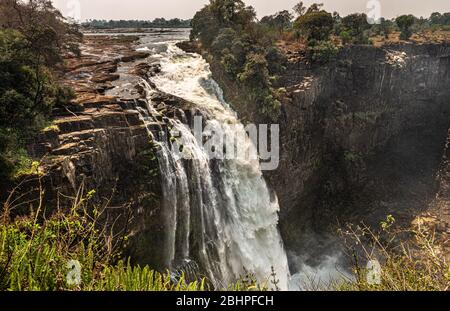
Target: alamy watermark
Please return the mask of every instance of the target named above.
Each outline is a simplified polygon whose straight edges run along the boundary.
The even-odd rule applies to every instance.
[[[75,22],[79,22],[82,20],[82,16],[81,1],[79,0],[54,0],[53,2],[56,7],[61,10],[61,11],[68,20],[71,20]]]
[[[192,130],[187,125],[179,124],[170,131],[171,138],[167,140],[170,142],[172,154],[177,160],[182,159],[189,160],[194,159],[199,156],[206,156],[210,160],[234,160],[243,163],[254,163],[256,160],[260,162],[261,170],[268,171],[277,169],[280,161],[280,128],[279,124],[248,124],[245,126],[238,122],[234,123],[225,122],[221,123],[216,120],[211,120],[204,122],[203,116],[194,116]],[[196,153],[199,146],[201,154]]]
[[[380,0],[369,0],[366,5],[367,13],[367,22],[370,24],[379,24],[381,23],[382,13],[382,8]]]

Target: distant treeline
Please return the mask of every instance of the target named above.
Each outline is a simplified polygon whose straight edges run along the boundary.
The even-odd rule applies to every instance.
[[[86,28],[97,29],[103,29],[126,28],[189,28],[191,24],[191,19],[185,20],[177,18],[171,19],[157,18],[152,21],[148,20],[147,21],[141,20],[94,20],[89,20],[82,23],[82,27]]]

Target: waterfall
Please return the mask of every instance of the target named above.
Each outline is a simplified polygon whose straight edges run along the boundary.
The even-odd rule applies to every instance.
[[[164,240],[166,266],[171,267],[193,260],[204,270],[215,285],[222,288],[247,272],[254,274],[260,282],[264,282],[270,287],[270,280],[273,267],[279,282],[278,287],[284,290],[288,288],[289,271],[287,258],[278,228],[278,217],[279,207],[276,195],[270,191],[262,174],[256,149],[236,115],[224,101],[221,89],[212,78],[208,65],[204,59],[198,55],[185,53],[169,41],[163,49],[160,44],[151,59],[161,64],[161,73],[153,77],[151,82],[161,91],[180,97],[194,104],[196,109],[207,117],[206,124],[215,132],[226,136],[237,137],[235,148],[240,150],[226,150],[226,153],[244,151],[254,157],[226,157],[222,160],[211,159],[202,144],[204,137],[197,137],[190,126],[176,119],[170,120],[173,131],[179,133],[179,144],[182,148],[182,153],[189,155],[188,160],[180,158],[174,150],[170,140],[159,139],[157,155],[161,173],[163,195],[164,223],[166,230]],[[153,115],[158,113],[149,101],[149,110]],[[150,85],[146,83],[148,94],[152,92]]]

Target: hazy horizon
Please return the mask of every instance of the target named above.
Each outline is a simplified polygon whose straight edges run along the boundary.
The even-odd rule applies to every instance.
[[[104,19],[109,20],[128,19],[151,20],[158,17],[187,19],[192,18],[196,11],[202,8],[209,0],[132,0],[125,1],[121,0],[53,0],[54,5],[66,16],[75,17],[80,20],[95,19]],[[379,0],[381,7],[381,15],[387,18],[391,18],[403,14],[413,14],[417,16],[429,17],[434,12],[450,12],[450,0],[430,0],[426,1],[418,0]],[[336,11],[343,15],[345,15],[356,12],[364,12],[368,13],[367,5],[371,0],[306,0],[302,1],[307,5],[315,2],[324,3],[324,7],[328,12]],[[256,9],[259,18],[286,9],[290,10],[299,0],[244,0],[246,4],[251,5]]]

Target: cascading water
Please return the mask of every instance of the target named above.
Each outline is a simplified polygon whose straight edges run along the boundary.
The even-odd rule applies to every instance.
[[[164,255],[167,267],[171,267],[193,259],[205,271],[216,286],[223,287],[229,282],[248,272],[252,273],[262,282],[266,282],[270,286],[270,278],[273,268],[279,281],[278,287],[284,290],[288,288],[289,272],[287,258],[277,226],[279,206],[275,194],[270,191],[263,177],[257,157],[227,157],[223,160],[211,159],[202,144],[205,137],[197,137],[189,126],[176,119],[171,119],[172,131],[178,132],[183,155],[189,154],[189,160],[180,159],[169,140],[159,140],[158,157],[162,179],[164,218],[166,231]],[[236,137],[235,149],[243,150],[248,154],[256,154],[256,149],[235,114],[224,102],[221,89],[213,79],[207,62],[198,55],[185,53],[170,42],[156,44],[152,43],[143,44],[142,48],[155,51],[150,60],[161,64],[161,73],[153,77],[152,81],[160,91],[177,96],[192,102],[201,113],[208,116],[205,124],[213,131],[227,137]],[[149,109],[152,114],[157,113],[149,99]],[[149,95],[153,91],[148,83],[144,83]]]

